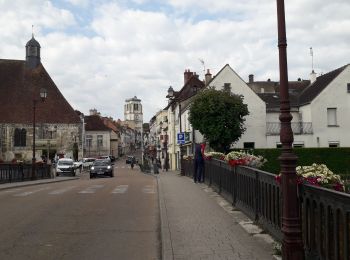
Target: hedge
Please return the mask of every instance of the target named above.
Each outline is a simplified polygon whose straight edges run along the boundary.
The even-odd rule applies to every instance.
[[[294,148],[293,150],[298,158],[297,162],[297,166],[311,165],[312,163],[325,164],[332,171],[337,174],[346,175],[350,175],[350,147],[345,148]],[[254,149],[249,151],[255,155],[260,155],[268,160],[265,164],[261,169],[268,172],[276,174],[280,173],[280,162],[278,159],[281,153],[281,149],[277,148],[275,149]]]

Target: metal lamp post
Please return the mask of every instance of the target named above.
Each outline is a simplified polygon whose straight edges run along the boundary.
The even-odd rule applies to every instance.
[[[38,102],[39,101],[41,100],[43,103],[47,97],[47,91],[45,88],[41,88],[40,91],[40,99],[38,99],[34,98],[33,101],[33,142],[32,161],[32,168],[31,179],[34,180],[36,179],[35,170],[36,157],[35,156],[35,148],[36,126],[36,106]]]
[[[283,239],[282,242],[282,256],[284,260],[297,260],[304,259],[304,255],[302,239],[300,215],[297,193],[296,172],[296,166],[297,156],[292,152],[293,134],[291,124],[292,116],[290,112],[290,105],[288,87],[287,56],[287,46],[285,22],[284,0],[277,0],[278,35],[279,59],[280,81],[280,114],[279,118],[281,123],[280,140],[282,144],[282,152],[279,158],[281,167],[282,181],[282,195],[283,201],[282,224]]]

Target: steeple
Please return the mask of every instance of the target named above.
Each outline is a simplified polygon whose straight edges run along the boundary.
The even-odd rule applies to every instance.
[[[38,41],[35,40],[34,35],[32,32],[32,37],[27,43],[25,47],[26,47],[26,66],[29,68],[33,69],[37,67],[41,62],[40,53],[40,49],[41,47]]]

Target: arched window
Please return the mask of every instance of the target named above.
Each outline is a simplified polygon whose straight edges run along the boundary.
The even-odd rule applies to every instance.
[[[23,129],[16,128],[14,134],[14,146],[17,147],[21,147],[26,146],[26,129],[22,128]]]
[[[22,128],[21,131],[21,146],[24,146],[25,148],[26,144],[26,129]]]

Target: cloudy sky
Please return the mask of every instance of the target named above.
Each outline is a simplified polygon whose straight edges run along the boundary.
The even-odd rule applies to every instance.
[[[249,74],[254,74],[256,80],[278,80],[278,63],[276,1],[272,0],[93,0],[0,0],[0,44],[0,59],[25,59],[25,43],[30,39],[33,25],[35,37],[41,45],[41,54],[42,62],[63,94],[73,107],[87,114],[90,108],[96,108],[103,115],[123,119],[123,106],[125,99],[136,96],[142,100],[144,111],[144,121],[148,121],[155,113],[166,105],[167,88],[171,85],[177,91],[183,86],[183,73],[186,68],[196,72],[203,78],[203,69],[210,69],[214,76],[227,62],[247,82]],[[285,0],[287,31],[289,80],[300,78],[307,79],[311,69],[310,46],[314,49],[314,68],[317,73],[324,73],[349,63],[350,57],[350,0]]]

